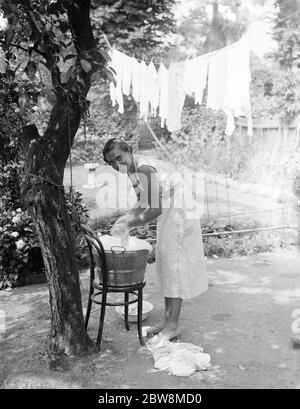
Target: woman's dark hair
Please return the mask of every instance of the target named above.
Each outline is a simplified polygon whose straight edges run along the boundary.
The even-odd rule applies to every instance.
[[[107,162],[106,157],[107,153],[108,153],[114,148],[117,146],[118,147],[125,152],[129,152],[132,153],[132,148],[124,139],[120,138],[110,138],[105,144],[103,150],[103,158],[105,162]]]

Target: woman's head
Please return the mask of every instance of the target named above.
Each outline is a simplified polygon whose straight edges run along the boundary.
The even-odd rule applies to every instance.
[[[114,168],[116,170],[120,172],[125,173],[133,169],[134,165],[132,150],[131,146],[127,142],[121,138],[110,138],[105,144],[103,150],[103,155],[104,161]]]

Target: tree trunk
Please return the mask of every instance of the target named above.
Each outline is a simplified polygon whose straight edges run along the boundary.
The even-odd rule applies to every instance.
[[[52,112],[47,131],[42,138],[38,133],[37,128],[33,125],[24,128],[23,143],[23,150],[27,152],[25,164],[26,182],[23,188],[24,197],[34,221],[42,252],[49,287],[51,312],[50,349],[51,354],[75,355],[93,348],[93,344],[88,336],[84,327],[78,270],[75,259],[74,236],[71,230],[71,226],[65,202],[63,186],[64,167],[69,154],[70,148],[79,125],[81,114],[79,107],[73,106],[68,115],[68,106],[64,100],[58,100]],[[68,122],[71,126],[69,135]]]
[[[205,49],[210,52],[221,48],[225,46],[226,44],[226,39],[223,33],[222,32],[222,25],[220,19],[221,19],[219,11],[219,4],[218,0],[214,0],[212,4],[213,8],[213,15],[211,25],[204,45]]]
[[[97,47],[92,30],[89,16],[90,0],[75,0],[65,2],[74,46],[77,52],[77,59],[74,70],[75,75],[71,76],[67,84],[62,84],[60,72],[50,46],[41,41],[45,45],[42,51],[52,78],[52,86],[57,98],[50,117],[46,132],[41,137],[35,125],[26,126],[21,138],[22,148],[25,158],[25,174],[26,178],[23,188],[23,195],[33,219],[42,252],[49,287],[51,312],[50,349],[51,355],[76,355],[82,352],[94,349],[94,345],[88,336],[84,327],[78,270],[75,258],[74,233],[72,234],[70,219],[66,207],[63,185],[64,170],[83,112],[87,108],[85,98],[90,87],[90,79],[93,71],[98,70],[102,73],[107,62]],[[83,69],[80,63],[81,59],[91,61],[91,70]]]

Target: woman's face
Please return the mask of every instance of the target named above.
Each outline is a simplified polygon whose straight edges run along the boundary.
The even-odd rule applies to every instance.
[[[116,145],[113,149],[108,152],[105,156],[106,162],[116,170],[122,173],[125,173],[132,169],[133,165],[133,157],[131,153],[130,152],[126,152]]]

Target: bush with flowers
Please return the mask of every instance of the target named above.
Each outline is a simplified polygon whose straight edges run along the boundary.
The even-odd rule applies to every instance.
[[[27,277],[38,274],[44,274],[44,267],[41,252],[31,217],[27,210],[19,208],[15,210],[7,209],[0,205],[0,290],[9,287],[27,283]],[[76,236],[76,257],[80,265],[83,262],[84,254],[81,241],[79,225],[87,220],[88,214],[88,210],[82,200],[82,195],[78,192],[70,189],[70,191],[65,193],[68,211]]]
[[[41,271],[31,271],[34,265],[40,265],[40,260],[32,260],[32,249],[38,247],[37,237],[34,233],[32,222],[28,212],[19,208],[15,210],[2,209],[0,220],[0,290],[7,287],[13,287],[18,283],[22,283],[27,275],[35,273],[41,273]]]
[[[26,117],[18,115],[17,95],[15,91],[19,86],[17,82],[9,80],[5,77],[0,75],[0,190],[0,290],[9,287],[26,283],[29,276],[44,273],[44,266],[40,247],[34,229],[32,218],[27,210],[21,194],[21,190],[24,174],[24,158],[20,157],[18,131],[26,122]],[[86,221],[87,215],[87,209],[83,202],[80,193],[71,189],[65,193],[67,207],[77,241],[79,237],[79,225],[81,221]],[[77,258],[81,261],[82,257],[79,244],[76,249]]]

